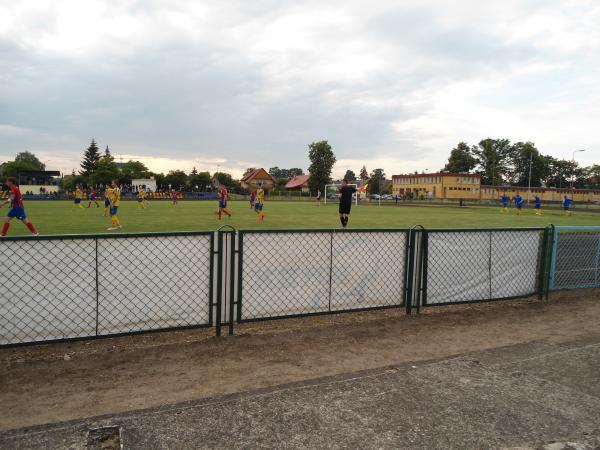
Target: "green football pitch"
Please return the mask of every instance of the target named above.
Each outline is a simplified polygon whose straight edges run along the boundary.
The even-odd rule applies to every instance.
[[[135,201],[122,201],[118,212],[123,228],[120,232],[154,232],[204,230],[214,230],[223,225],[230,225],[238,229],[255,228],[336,228],[340,227],[336,204],[320,205],[310,202],[294,202],[272,201],[265,204],[265,221],[257,224],[257,216],[250,208],[248,202],[233,201],[228,204],[233,215],[231,219],[225,218],[219,222],[216,215],[217,201],[182,201],[176,206],[167,201],[150,201],[146,210],[139,210]],[[348,228],[406,228],[418,224],[431,228],[519,227],[544,226],[550,223],[558,225],[600,225],[600,214],[583,210],[575,210],[573,216],[565,217],[560,210],[546,210],[541,217],[535,216],[532,209],[525,209],[522,216],[517,216],[513,208],[509,214],[502,214],[499,207],[411,206],[397,205],[361,205],[353,207]],[[65,201],[30,201],[25,204],[27,215],[41,234],[86,234],[105,233],[110,221],[102,216],[102,208],[86,208],[87,202],[83,203],[84,209],[73,208],[72,203]],[[25,235],[29,232],[19,221],[13,220],[8,235]],[[0,213],[5,214],[7,210],[6,205]]]

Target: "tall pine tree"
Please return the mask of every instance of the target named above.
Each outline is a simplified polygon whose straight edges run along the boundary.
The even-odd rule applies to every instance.
[[[80,172],[81,175],[88,176],[92,175],[95,171],[97,167],[98,163],[100,159],[100,155],[98,147],[94,139],[92,139],[90,145],[86,151],[85,151],[81,165],[82,170]]]
[[[365,181],[369,179],[369,175],[365,165],[364,164],[360,171],[360,179],[363,181]]]
[[[108,158],[112,158],[112,156],[108,146],[106,146],[105,152],[104,156]]]

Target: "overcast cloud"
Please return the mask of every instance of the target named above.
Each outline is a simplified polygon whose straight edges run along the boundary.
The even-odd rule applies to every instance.
[[[512,0],[485,2],[479,0],[349,1],[200,1],[188,0],[93,1],[0,0],[0,161],[12,158],[17,151],[32,150],[52,168],[67,172],[78,167],[80,156],[92,137],[118,157],[141,159],[153,170],[215,170],[219,166],[238,176],[247,166],[307,167],[307,143],[327,138],[337,154],[336,176],[349,169],[384,167],[388,174],[441,169],[451,148],[461,139],[473,144],[488,136],[535,141],[542,152],[569,159],[574,149],[586,148],[577,158],[584,164],[600,161],[600,3],[596,0]]]

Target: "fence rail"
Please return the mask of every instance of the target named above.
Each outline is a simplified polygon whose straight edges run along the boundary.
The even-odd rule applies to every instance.
[[[550,290],[600,286],[600,227],[557,227],[510,229],[377,229],[236,230],[230,227],[216,232],[145,233],[110,235],[78,235],[4,238],[0,242],[0,250],[8,263],[0,274],[0,346],[69,339],[99,337],[167,329],[215,326],[217,336],[225,324],[233,334],[236,323],[268,319],[384,308],[405,308],[408,314],[415,308],[526,297],[537,293],[542,299]]]

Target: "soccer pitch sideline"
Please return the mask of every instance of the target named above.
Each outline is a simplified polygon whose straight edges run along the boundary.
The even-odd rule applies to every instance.
[[[257,216],[246,201],[229,201],[229,209],[234,216],[230,219],[217,220],[217,201],[193,201],[189,200],[173,206],[170,201],[150,201],[146,209],[140,210],[136,201],[122,201],[118,214],[124,228],[118,232],[152,232],[214,230],[223,225],[230,225],[238,229],[257,228],[340,228],[337,204],[319,205],[313,202],[292,202],[274,201],[265,203],[265,221],[257,224]],[[407,228],[417,224],[430,228],[532,227],[543,226],[551,223],[558,225],[600,225],[600,214],[575,209],[573,217],[565,217],[560,210],[546,210],[542,216],[535,216],[532,208],[524,209],[523,216],[517,216],[514,208],[507,214],[502,214],[499,207],[464,207],[450,206],[360,205],[353,206],[348,228]],[[87,202],[83,202],[83,209],[74,208],[71,201],[26,201],[25,205],[26,213],[42,235],[55,234],[90,234],[105,233],[110,224],[109,219],[102,216],[104,206],[87,209]],[[13,220],[8,235],[29,235],[27,228],[17,220]],[[5,206],[0,212],[4,216],[7,211]]]

